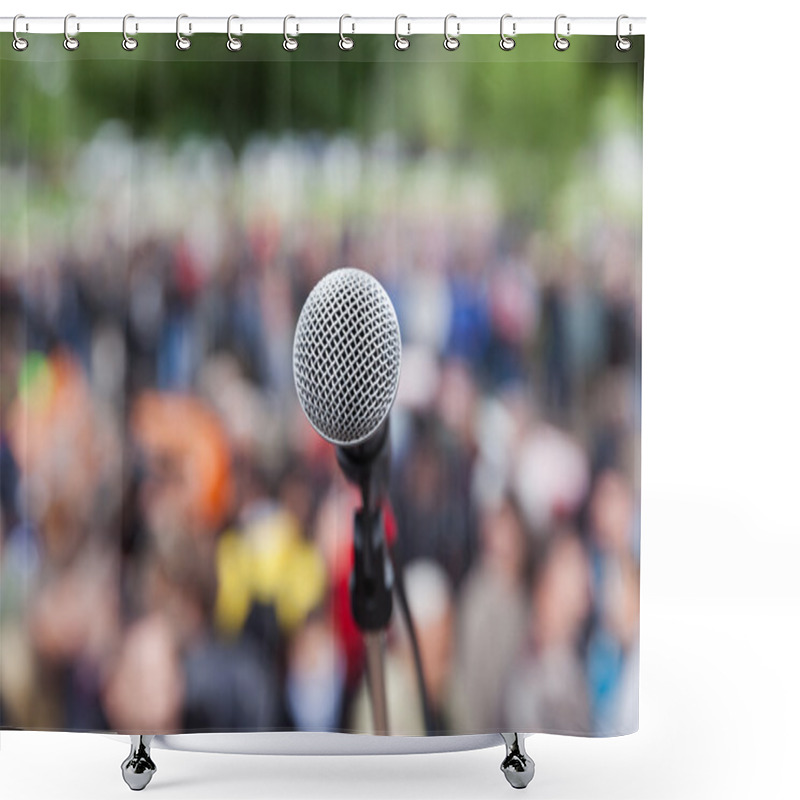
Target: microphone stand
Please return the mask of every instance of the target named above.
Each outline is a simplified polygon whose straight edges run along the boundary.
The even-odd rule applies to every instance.
[[[360,445],[336,448],[337,461],[348,479],[360,487],[363,505],[354,514],[354,564],[350,580],[351,608],[354,620],[362,634],[366,651],[367,679],[372,711],[373,728],[376,735],[389,735],[389,724],[386,695],[384,654],[386,635],[392,613],[393,570],[387,552],[383,511],[383,501],[388,480],[389,462],[388,418],[375,434]]]

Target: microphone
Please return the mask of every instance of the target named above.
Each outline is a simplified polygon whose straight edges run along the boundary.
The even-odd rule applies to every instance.
[[[376,279],[360,269],[344,268],[333,271],[321,279],[310,293],[301,311],[295,332],[293,362],[295,384],[301,407],[313,428],[325,439],[336,445],[337,459],[347,478],[361,487],[366,508],[374,508],[385,491],[388,475],[388,436],[389,414],[397,393],[401,361],[401,337],[395,310],[386,292]]]
[[[392,302],[379,282],[368,273],[350,267],[329,272],[311,291],[300,313],[295,333],[293,354],[294,380],[301,406],[313,429],[336,446],[337,461],[348,479],[361,487],[362,507],[355,512],[353,534],[354,561],[350,581],[351,612],[364,637],[368,682],[373,715],[373,728],[376,735],[389,733],[385,683],[384,654],[385,636],[392,614],[393,569],[387,554],[383,509],[389,469],[389,414],[397,392],[400,371],[401,345],[399,326]]]
[[[389,479],[389,414],[398,390],[401,360],[401,337],[395,310],[385,290],[374,277],[356,268],[337,269],[321,279],[310,293],[300,313],[294,337],[293,363],[295,384],[301,406],[313,429],[336,446],[337,461],[348,479],[361,487],[362,507],[354,515],[354,563],[350,584],[351,608],[354,620],[364,636],[369,690],[372,703],[374,733],[389,733],[383,661],[383,642],[392,612],[392,591],[396,582],[400,604],[410,634],[427,733],[434,731],[416,633],[403,584],[402,570],[393,570],[393,557],[387,557],[382,505]]]

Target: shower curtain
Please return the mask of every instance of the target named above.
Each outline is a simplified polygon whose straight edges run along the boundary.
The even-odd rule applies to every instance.
[[[574,37],[568,50],[554,49],[552,36],[521,36],[513,50],[500,50],[496,36],[468,36],[451,52],[438,37],[420,36],[398,51],[391,36],[356,36],[349,51],[333,36],[306,36],[292,53],[274,36],[244,37],[241,50],[229,51],[222,36],[195,36],[188,50],[176,50],[174,36],[142,35],[135,51],[122,50],[119,35],[85,34],[78,49],[68,53],[59,37],[34,37],[25,53],[2,46],[0,67],[0,728],[173,733],[209,731],[372,731],[364,642],[349,606],[357,492],[339,471],[334,448],[314,431],[298,403],[291,358],[295,327],[305,299],[321,278],[339,267],[355,267],[377,278],[396,309],[402,343],[401,379],[391,414],[391,466],[384,512],[385,539],[405,585],[416,637],[395,605],[383,648],[389,733],[440,735],[516,731],[605,736],[631,733],[638,728],[639,467],[641,359],[641,120],[643,37],[622,53],[610,37]]]

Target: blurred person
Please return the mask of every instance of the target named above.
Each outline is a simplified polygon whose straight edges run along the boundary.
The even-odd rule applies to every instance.
[[[481,516],[480,529],[480,544],[477,560],[467,575],[459,593],[457,607],[456,648],[452,686],[455,729],[466,732],[476,732],[500,729],[503,693],[521,646],[520,633],[525,630],[528,619],[528,594],[525,582],[529,559],[527,535],[518,509],[510,498],[506,498],[497,506],[484,509]]]
[[[197,308],[205,278],[200,264],[187,237],[183,236],[174,246],[164,288],[164,307],[157,348],[157,372],[158,388],[167,391],[186,391],[190,389],[202,355],[196,327],[198,319]]]
[[[126,362],[125,381],[127,393],[132,394],[157,384],[158,350],[165,322],[167,283],[171,262],[170,243],[149,238],[132,249],[128,274],[128,291],[123,304],[123,312],[116,318],[124,320]],[[109,299],[114,297],[114,289],[120,282],[112,275],[106,277],[93,275],[103,292],[96,290],[98,305],[109,304]]]
[[[21,297],[24,311],[26,342],[29,349],[47,352],[59,346],[70,351],[73,357],[85,368],[89,365],[88,353],[90,330],[86,296],[73,258],[63,252],[35,253],[21,282]]]
[[[332,269],[332,256],[337,252],[334,243],[337,239],[337,227],[332,220],[320,215],[309,215],[296,217],[288,227],[286,234],[291,255],[289,262],[289,272],[293,281],[293,307],[295,311],[294,321],[309,293],[324,275]]]
[[[542,336],[544,352],[545,396],[547,408],[558,418],[568,414],[572,407],[573,393],[572,372],[567,329],[566,288],[564,279],[558,272],[554,272],[543,286],[542,297]]]
[[[413,267],[403,272],[398,291],[397,304],[398,317],[403,333],[403,345],[418,345],[426,348],[437,354],[442,352],[446,344],[452,317],[452,303],[451,294],[445,277],[440,270],[426,262],[418,267]]]
[[[301,306],[295,307],[296,299],[293,295],[292,276],[288,275],[285,264],[262,260],[260,282],[258,289],[262,307],[262,314],[265,337],[265,355],[271,390],[280,398],[293,397],[295,390],[291,355],[293,343],[294,325]]]
[[[89,535],[102,535],[118,491],[121,462],[120,442],[107,408],[93,398],[83,370],[65,350],[58,350],[49,356],[36,352],[28,352],[20,366],[17,396],[8,411],[8,436],[15,463],[19,468],[26,501],[26,510],[44,552],[45,559],[57,563],[70,562]]]
[[[639,620],[639,571],[630,550],[635,537],[635,511],[633,491],[629,481],[616,470],[605,470],[596,480],[589,507],[591,558],[594,600],[592,621],[587,650],[587,664],[595,728],[599,731],[613,733],[620,720],[620,706],[623,699],[622,687],[627,671],[627,654],[636,650]]]
[[[538,301],[535,284],[529,271],[520,263],[498,264],[492,271],[489,286],[490,335],[486,358],[489,381],[492,386],[518,382],[528,378],[529,366],[525,361],[526,347],[533,337],[538,325]]]
[[[59,266],[58,285],[59,302],[54,334],[59,343],[69,349],[85,370],[89,371],[91,364],[90,356],[91,330],[94,321],[77,260],[73,258],[63,258]]]
[[[261,285],[255,259],[243,232],[233,227],[227,233],[230,242],[223,252],[223,256],[200,296],[200,310],[206,340],[203,345],[211,352],[223,351],[236,360],[244,377],[263,390],[271,385],[268,358],[268,348],[261,295]]]
[[[131,578],[128,614],[135,615],[159,609],[168,615],[182,647],[198,637],[215,593],[215,540],[221,526],[227,519],[232,492],[230,454],[225,433],[217,417],[205,404],[192,396],[151,392],[143,392],[133,403],[130,425],[133,439],[140,451],[142,476],[136,494],[137,521],[141,526],[139,548],[127,558],[126,569]]]
[[[211,636],[207,636],[186,652],[183,661],[185,688],[182,711],[181,725],[184,730],[197,731],[273,730],[285,725],[278,661],[273,652],[265,652],[263,645],[252,637],[244,637],[233,641]]]
[[[329,731],[340,730],[343,726],[342,712],[345,691],[346,661],[329,615],[321,609],[320,613],[312,614],[292,637],[288,655],[286,696],[288,709],[294,729],[306,731]]]
[[[534,584],[532,598],[533,603],[527,644],[513,668],[511,678],[506,682],[501,730],[527,729],[588,735],[593,730],[584,668],[579,652],[579,641],[590,610],[590,577],[588,560],[583,546],[574,531],[564,530],[554,534]]]
[[[474,518],[470,494],[470,461],[462,445],[445,431],[436,417],[417,413],[412,417],[407,441],[402,452],[402,461],[395,466],[390,488],[398,525],[398,554],[404,564],[420,558],[432,559],[444,568],[454,586],[458,585],[469,567],[473,556],[475,535]]]
[[[590,540],[595,550],[595,555],[601,558],[627,559],[632,558],[636,541],[637,515],[636,501],[631,480],[618,469],[606,469],[599,474],[595,480],[589,503],[589,522],[591,534]]]
[[[315,480],[313,476],[303,463],[293,463],[284,469],[277,482],[277,498],[280,503],[297,521],[300,528],[308,539],[312,539],[313,520],[318,506],[327,488],[327,484]]]
[[[535,532],[543,532],[558,522],[573,519],[585,500],[589,485],[589,467],[588,458],[582,446],[573,434],[545,422],[533,422],[519,439],[512,480],[513,489],[527,522]]]
[[[156,612],[139,620],[126,631],[119,654],[110,670],[103,694],[104,707],[111,727],[118,732],[136,734],[144,731],[156,733],[181,732],[181,710],[184,702],[185,680],[180,661],[179,648],[170,625],[163,615]]]
[[[549,253],[551,263],[543,265],[546,276],[543,289],[543,315],[542,336],[547,408],[554,419],[561,424],[575,423],[574,414],[583,410],[591,378],[602,368],[607,349],[605,304],[585,261],[569,247],[559,254]]]
[[[573,392],[573,404],[566,419],[574,424],[577,420],[573,416],[576,411],[580,415],[585,409],[592,379],[604,368],[608,347],[606,317],[606,305],[596,277],[591,271],[594,265],[570,250],[566,255],[562,268],[565,274],[566,288],[564,299],[566,342],[568,353],[567,365],[571,372],[570,381]]]
[[[23,525],[17,525],[9,530],[4,512],[0,507],[0,701],[2,718],[0,724],[11,726],[17,724],[22,727],[27,719],[31,719],[36,693],[35,678],[36,668],[32,647],[25,620],[25,608],[28,597],[28,588],[33,582],[38,569],[37,558],[33,538]]]
[[[282,408],[282,419],[287,432],[289,451],[286,456],[293,463],[299,462],[312,483],[322,495],[333,482],[345,482],[337,462],[335,447],[318,434],[311,425],[297,399],[296,390],[293,389],[291,401]]]
[[[635,249],[630,237],[622,230],[608,223],[606,227],[607,240],[602,262],[602,274],[605,316],[606,365],[612,369],[624,367],[634,368],[639,357],[641,345],[640,339],[641,309],[638,297],[638,280],[634,257]]]
[[[264,392],[245,375],[237,359],[229,353],[222,351],[208,355],[198,374],[197,392],[216,413],[224,427],[231,452],[233,497],[231,503],[232,512],[243,522],[253,510],[257,514],[259,505],[273,492],[276,475],[282,481],[287,470],[289,438],[277,399],[272,394]]]
[[[214,612],[217,629],[233,637],[241,630],[253,602],[274,606],[278,624],[286,636],[293,633],[312,610],[318,606],[324,597],[327,585],[323,559],[315,546],[305,539],[296,519],[283,508],[274,503],[265,507],[240,530],[227,530],[219,538],[215,554],[218,585]]]
[[[0,426],[0,513],[5,521],[5,525],[9,530],[13,530],[19,520],[21,510],[19,500],[20,475],[19,468],[7,436],[4,429]]]
[[[449,360],[442,365],[436,400],[436,411],[446,430],[453,434],[470,465],[476,456],[478,447],[477,436],[477,420],[480,392],[474,375],[465,363],[457,360]]]
[[[392,441],[392,456],[395,461],[401,461],[409,435],[409,427],[413,424],[415,416],[430,414],[440,388],[443,376],[435,353],[426,346],[407,344],[403,341],[402,366],[395,404],[393,408],[391,433]]]
[[[91,363],[92,389],[95,396],[104,402],[117,413],[121,414],[126,402],[125,390],[126,374],[128,367],[124,336],[120,325],[116,322],[101,322],[94,327],[91,344]]]
[[[405,587],[418,641],[423,674],[428,695],[434,733],[445,733],[452,728],[450,688],[454,641],[453,631],[454,615],[452,588],[446,572],[431,560],[416,560],[405,568]],[[385,659],[385,679],[389,730],[392,735],[425,735],[426,730],[410,638],[404,621],[399,619],[400,609],[395,607],[390,640]],[[349,730],[370,733],[373,729],[369,695],[365,682],[355,700]]]
[[[618,683],[615,706],[607,723],[607,730],[623,733],[628,733],[637,731],[639,727],[639,689],[640,667],[640,651],[638,633],[637,629],[636,636],[632,640],[626,654],[625,663]],[[638,606],[636,616],[636,624],[638,629]]]
[[[596,476],[608,470],[620,470],[627,474],[638,472],[637,465],[638,440],[633,432],[639,429],[637,391],[632,374],[627,369],[607,369],[594,386],[591,396],[590,428],[591,432],[592,474]]]
[[[346,670],[345,676],[346,704],[351,700],[361,677],[365,654],[362,635],[352,616],[350,596],[350,578],[353,566],[353,516],[360,503],[359,492],[343,478],[333,484],[319,505],[313,524],[313,541],[324,562],[330,590],[327,598],[333,621],[333,629],[341,650],[344,654]],[[393,517],[386,516],[387,540],[392,534]]]
[[[213,535],[228,516],[232,499],[231,456],[227,436],[216,414],[203,402],[192,396],[148,391],[136,398],[131,411],[131,431],[144,455],[147,472],[142,497],[146,523],[154,536],[155,543],[166,545],[169,539],[187,537],[201,538]]]
[[[508,493],[513,491],[514,470],[520,446],[531,415],[530,403],[526,397],[521,397],[520,386],[510,392],[507,386],[500,396],[491,395],[480,398],[474,423],[474,435],[477,451],[472,473],[470,491],[475,503],[481,506],[499,505]]]
[[[28,623],[30,640],[36,660],[33,675],[37,685],[37,705],[46,719],[45,727],[64,727],[76,730],[95,730],[107,728],[107,722],[100,700],[105,671],[118,643],[120,616],[118,583],[119,564],[110,552],[87,547],[76,560],[54,572],[49,571],[40,583],[28,610]]]
[[[444,353],[448,357],[462,359],[474,369],[479,370],[485,366],[485,358],[490,336],[490,319],[485,278],[477,266],[476,255],[472,252],[464,262],[449,270],[448,277],[450,292],[450,324]],[[470,269],[466,269],[466,261],[470,264]]]
[[[20,521],[11,534],[8,545],[13,560],[24,558],[24,585],[18,586],[14,602],[28,637],[27,647],[16,647],[17,656],[30,667],[30,681],[17,682],[20,698],[11,705],[17,709],[26,704],[28,714],[43,727],[103,728],[105,723],[98,697],[102,670],[115,641],[118,622],[118,562],[111,524],[119,497],[121,447],[106,407],[92,397],[83,369],[69,352],[59,349],[48,355],[29,351],[21,361],[16,396],[7,412],[9,440],[15,463],[19,465]]]

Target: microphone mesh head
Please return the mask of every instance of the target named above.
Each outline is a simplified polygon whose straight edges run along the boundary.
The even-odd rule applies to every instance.
[[[401,354],[400,330],[394,308],[386,292],[377,280],[367,273],[353,268],[344,268],[329,273],[311,291],[300,313],[294,338],[294,377],[300,404],[314,429],[327,440],[337,445],[356,445],[376,432],[388,415],[395,398],[399,381]]]

